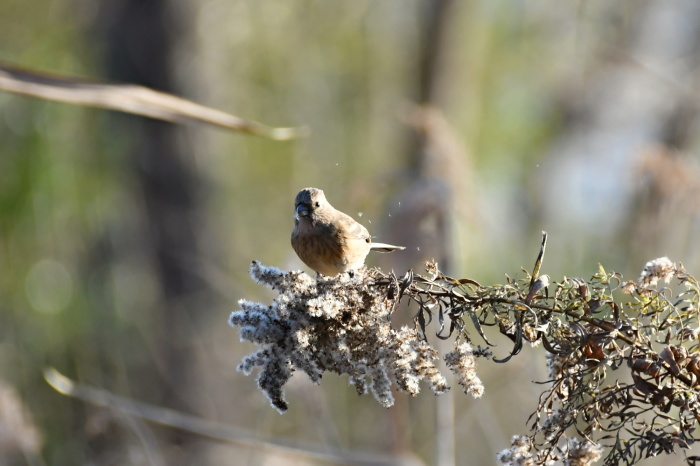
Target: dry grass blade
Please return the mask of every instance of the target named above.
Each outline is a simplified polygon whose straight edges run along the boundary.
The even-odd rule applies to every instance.
[[[156,406],[122,397],[106,391],[78,384],[63,375],[53,368],[47,368],[44,372],[45,381],[55,390],[60,393],[94,405],[118,410],[126,414],[152,422],[186,431],[213,439],[263,450],[274,451],[302,461],[307,461],[311,459],[331,462],[335,464],[383,464],[387,465],[398,464],[400,461],[388,455],[341,451],[333,451],[327,448],[323,451],[318,447],[293,444],[279,440],[265,440],[255,433],[229,425],[207,420],[166,408]]]
[[[245,120],[225,112],[190,101],[186,99],[140,86],[128,84],[109,84],[79,79],[46,74],[16,68],[0,64],[0,90],[50,100],[121,111],[176,123],[182,123],[188,121],[196,121],[242,132],[266,137],[277,140],[286,140],[301,137],[308,133],[307,128],[279,128],[271,127],[252,121]]]

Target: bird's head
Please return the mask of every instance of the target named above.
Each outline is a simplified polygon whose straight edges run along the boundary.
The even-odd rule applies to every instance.
[[[295,221],[297,222],[307,220],[311,221],[316,217],[316,213],[329,205],[323,191],[318,188],[303,188],[297,195],[295,201]]]

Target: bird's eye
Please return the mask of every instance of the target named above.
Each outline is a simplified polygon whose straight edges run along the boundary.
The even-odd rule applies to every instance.
[[[320,202],[316,201],[318,202],[315,202],[315,207],[320,207]]]

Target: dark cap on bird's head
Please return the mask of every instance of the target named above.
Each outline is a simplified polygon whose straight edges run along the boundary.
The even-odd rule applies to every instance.
[[[297,195],[295,199],[295,216],[296,218],[309,216],[316,208],[321,207],[322,204],[327,204],[324,192],[318,188],[309,187],[301,190]]]
[[[309,187],[301,190],[297,195],[295,201],[295,207],[301,204],[312,205],[316,201],[320,199],[326,199],[323,191],[317,188]]]

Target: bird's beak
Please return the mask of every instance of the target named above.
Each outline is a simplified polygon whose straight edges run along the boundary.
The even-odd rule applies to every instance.
[[[308,217],[309,213],[309,210],[305,205],[301,204],[296,207],[295,218],[297,220],[298,220],[302,217]]]

